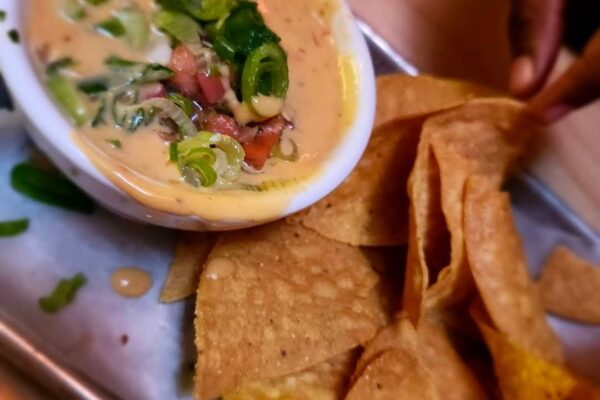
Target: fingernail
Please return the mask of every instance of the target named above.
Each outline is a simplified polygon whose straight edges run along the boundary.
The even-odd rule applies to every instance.
[[[573,111],[573,107],[566,104],[558,104],[548,108],[543,114],[544,120],[548,123],[552,123],[558,120],[572,111]]]
[[[533,60],[530,56],[523,55],[514,60],[511,68],[510,83],[509,85],[511,93],[517,96],[521,96],[526,95],[533,83],[535,72],[535,68]]]

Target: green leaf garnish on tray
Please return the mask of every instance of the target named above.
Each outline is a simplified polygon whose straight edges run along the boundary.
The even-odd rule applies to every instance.
[[[87,214],[93,213],[94,207],[94,202],[80,189],[64,177],[43,170],[27,163],[22,163],[14,167],[11,173],[11,180],[12,186],[15,190],[24,195],[40,202]]]
[[[79,289],[83,287],[87,283],[87,279],[85,275],[81,273],[79,273],[69,279],[64,279],[60,281],[51,294],[45,297],[41,297],[38,302],[39,306],[44,312],[52,314],[57,313],[65,307],[73,302]]]
[[[29,219],[21,219],[17,220],[6,221],[0,222],[0,238],[12,237],[17,236],[21,234],[27,230],[29,226]]]

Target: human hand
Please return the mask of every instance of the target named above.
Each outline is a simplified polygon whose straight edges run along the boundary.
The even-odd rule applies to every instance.
[[[562,31],[562,20],[563,0],[512,0],[510,35],[514,55],[510,84],[511,93],[518,97],[530,99],[529,109],[547,122],[553,122],[571,111],[592,101],[600,96],[600,30],[589,42],[582,56],[576,60],[564,74],[546,88],[542,89],[554,64],[559,47]]]

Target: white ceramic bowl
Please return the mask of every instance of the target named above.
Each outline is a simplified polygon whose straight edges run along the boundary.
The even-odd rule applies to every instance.
[[[364,39],[345,2],[334,19],[333,30],[340,54],[349,56],[354,60],[357,76],[357,106],[354,119],[327,161],[318,176],[294,195],[284,209],[274,209],[271,215],[255,218],[243,218],[233,215],[229,218],[209,221],[200,215],[176,215],[146,207],[135,200],[108,180],[88,159],[74,143],[69,133],[74,129],[49,97],[34,71],[27,48],[24,25],[25,11],[29,0],[0,0],[0,9],[7,13],[6,21],[0,23],[0,68],[17,106],[25,116],[28,130],[35,142],[67,176],[103,206],[118,214],[139,221],[167,227],[188,230],[227,230],[253,226],[282,218],[306,208],[324,197],[336,188],[350,173],[356,165],[365,149],[369,139],[374,118],[375,102],[375,78],[370,55]],[[17,29],[21,36],[21,44],[16,44],[7,38],[9,29]],[[243,196],[239,196],[239,208],[243,209],[250,205]],[[272,195],[267,192],[258,196]]]

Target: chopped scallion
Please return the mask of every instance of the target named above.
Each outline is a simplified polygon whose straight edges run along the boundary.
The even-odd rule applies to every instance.
[[[7,32],[8,36],[11,41],[16,44],[20,43],[20,37],[19,33],[16,29],[12,29]]]
[[[73,66],[75,64],[74,60],[70,57],[65,57],[57,60],[48,64],[46,68],[46,72],[49,74],[61,72],[59,71]]]
[[[94,203],[84,192],[64,177],[47,172],[28,163],[22,163],[13,168],[11,174],[11,183],[13,188],[18,192],[24,195],[40,202],[87,214],[93,213],[94,207]]]
[[[55,314],[74,301],[77,293],[87,282],[86,275],[79,273],[69,279],[64,279],[60,281],[50,295],[40,298],[38,302],[39,306],[45,313]]]
[[[99,33],[107,36],[118,37],[123,37],[126,33],[126,29],[120,20],[116,17],[112,17],[94,25],[94,29]]]
[[[147,46],[150,35],[150,26],[145,14],[137,8],[126,8],[118,11],[115,15],[125,29],[125,37],[130,46],[134,49],[139,50],[143,49]]]
[[[0,222],[0,237],[13,237],[19,235],[27,230],[29,226],[29,219],[21,219],[19,220],[6,221]]]
[[[120,140],[116,139],[107,139],[106,142],[110,144],[113,148],[118,149],[122,149],[122,143]]]

